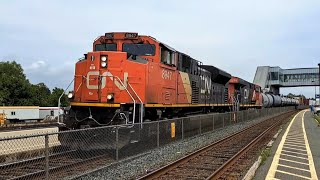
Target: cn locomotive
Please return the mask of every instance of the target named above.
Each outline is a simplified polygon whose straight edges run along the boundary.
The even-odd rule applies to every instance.
[[[243,109],[291,105],[298,103],[290,99],[271,94],[264,94],[259,86],[248,82],[240,78],[232,76],[228,73],[212,65],[206,65],[152,37],[129,32],[111,32],[98,37],[93,43],[93,51],[87,53],[75,64],[74,90],[68,94],[72,104],[66,115],[64,122],[68,128],[75,129],[120,124],[129,124],[146,121],[150,121],[168,118],[185,116],[194,113],[221,112]]]

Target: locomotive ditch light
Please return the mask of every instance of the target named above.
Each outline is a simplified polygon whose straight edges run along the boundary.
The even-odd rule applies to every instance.
[[[101,61],[107,61],[108,57],[109,56],[101,56]]]
[[[107,97],[108,100],[111,100],[113,98],[113,94],[108,94]]]
[[[105,62],[101,62],[101,66],[104,67],[108,66],[107,65],[107,63]]]
[[[68,95],[69,100],[70,99],[73,98],[74,95],[73,92],[69,92]]]

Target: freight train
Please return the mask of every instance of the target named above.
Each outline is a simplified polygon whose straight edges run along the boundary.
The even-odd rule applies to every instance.
[[[277,106],[298,105],[292,99],[262,92],[261,87],[234,76],[212,65],[205,65],[201,62],[183,53],[152,37],[128,32],[112,32],[96,38],[93,43],[93,51],[87,53],[75,64],[74,89],[68,95],[71,103],[69,108],[65,109],[64,126],[60,129],[75,129],[92,128],[85,131],[78,131],[74,133],[59,133],[59,139],[62,145],[79,148],[94,149],[106,148],[111,149],[115,147],[114,143],[105,143],[110,141],[109,137],[114,137],[116,132],[103,129],[96,130],[92,127],[126,124],[122,130],[119,137],[121,144],[116,145],[118,149],[130,143],[131,134],[136,132],[131,124],[185,116],[200,113],[235,111],[252,108],[264,108]],[[151,133],[148,129],[143,128],[141,132]],[[79,143],[91,136],[90,140],[83,142],[80,147]]]
[[[262,93],[260,86],[248,82],[238,77],[232,76],[228,73],[212,65],[206,65],[184,53],[180,52],[150,36],[141,35],[137,33],[121,32],[111,32],[98,37],[93,43],[93,51],[87,53],[75,64],[74,90],[68,94],[72,104],[66,114],[64,122],[68,128],[75,129],[120,124],[129,124],[146,121],[185,116],[192,113],[221,112],[253,108],[294,105],[299,104],[296,100],[271,94]]]

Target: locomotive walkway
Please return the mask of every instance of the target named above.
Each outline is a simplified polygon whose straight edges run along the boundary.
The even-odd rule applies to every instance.
[[[264,166],[263,166],[257,171],[255,179],[301,179],[319,179],[320,171],[320,127],[318,127],[318,123],[315,121],[311,112],[307,110],[303,110],[298,113],[293,119],[283,134],[282,138],[278,138],[272,150],[273,157],[269,157]]]

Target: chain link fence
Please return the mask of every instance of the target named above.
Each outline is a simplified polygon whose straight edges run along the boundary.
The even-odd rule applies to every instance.
[[[188,138],[193,137],[232,125],[246,121],[250,121],[257,118],[271,116],[289,111],[294,109],[294,107],[278,107],[280,108],[256,109],[243,111],[223,113],[216,113],[186,117],[140,124],[124,125],[93,128],[59,132],[56,130],[43,134],[37,134],[15,137],[6,137],[1,132],[0,141],[0,180],[5,179],[59,179],[72,176],[96,169],[102,166],[106,166],[123,159],[134,156],[146,151]]]

